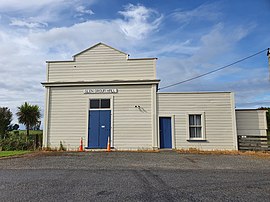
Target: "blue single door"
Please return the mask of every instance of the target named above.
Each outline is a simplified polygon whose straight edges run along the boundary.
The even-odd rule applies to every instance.
[[[111,121],[110,110],[90,110],[89,113],[89,125],[88,123],[89,128],[88,133],[89,131],[88,138],[88,147],[91,148],[106,148],[107,146],[108,138],[110,135]]]
[[[171,118],[169,117],[160,117],[159,119],[160,135],[160,148],[172,148],[172,142],[171,125]]]

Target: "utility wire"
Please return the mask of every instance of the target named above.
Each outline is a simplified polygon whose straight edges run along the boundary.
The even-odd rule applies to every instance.
[[[213,73],[221,70],[236,64],[248,59],[255,56],[260,54],[266,51],[267,50],[269,50],[269,48],[267,48],[265,49],[260,51],[256,53],[241,59],[229,64],[213,70],[205,73],[188,79],[172,84],[159,88],[158,90],[160,90],[175,86],[183,83],[191,81],[196,79]]]

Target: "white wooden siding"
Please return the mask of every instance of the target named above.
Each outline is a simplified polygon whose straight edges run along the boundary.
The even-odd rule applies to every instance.
[[[61,81],[65,82],[84,81],[100,81],[121,80],[156,79],[155,59],[128,59],[127,55],[109,47],[105,45],[100,44],[74,57],[74,61],[48,62],[47,69],[48,67],[48,77],[47,82],[57,82]]]
[[[236,116],[237,130],[237,134],[240,135],[246,135],[263,136],[267,135],[267,131],[266,112],[265,110],[236,110]]]
[[[118,94],[108,94],[108,96],[113,96],[113,129],[114,137],[113,142],[116,149],[152,149],[152,94],[152,85],[131,85],[129,86],[114,86],[114,88],[118,88]],[[73,150],[79,148],[80,137],[84,137],[85,144],[88,136],[88,124],[86,120],[88,116],[89,100],[91,98],[96,98],[100,95],[94,94],[96,95],[83,94],[83,90],[93,88],[92,86],[88,86],[86,87],[51,87],[50,94],[49,120],[48,127],[48,142],[50,147],[59,147],[61,140],[68,149]],[[95,86],[94,88],[109,88],[109,86]],[[140,105],[141,107],[141,111],[133,106]],[[101,97],[107,96],[103,94]]]
[[[233,120],[234,106],[232,99],[233,94],[224,92],[225,93],[157,93],[158,113],[159,117],[167,115],[170,116],[174,116],[174,125],[175,147],[179,149],[181,148],[185,149],[194,148],[205,150],[236,150],[236,133]],[[206,141],[195,141],[187,140],[188,134],[188,118],[187,120],[188,113],[200,113],[203,112],[205,117],[205,137]]]

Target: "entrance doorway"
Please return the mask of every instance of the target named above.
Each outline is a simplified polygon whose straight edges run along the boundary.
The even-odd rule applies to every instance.
[[[110,109],[110,100],[108,99],[92,99],[94,100],[90,100],[90,104],[88,130],[88,147],[91,148],[98,148],[102,149],[107,147],[108,139],[111,133],[111,110],[107,110],[108,108]]]
[[[159,120],[160,136],[160,148],[167,148],[171,149],[172,147],[172,138],[171,121],[171,117],[160,117]]]

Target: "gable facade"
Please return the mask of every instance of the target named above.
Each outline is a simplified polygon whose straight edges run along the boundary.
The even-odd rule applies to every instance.
[[[129,59],[129,55],[119,51],[104,44],[100,43],[74,56],[72,61],[47,61],[47,82],[67,82],[90,81],[101,81],[124,80],[151,80],[156,79],[156,58],[133,59]]]
[[[67,149],[76,150],[82,137],[86,149],[91,144],[90,127],[91,119],[95,114],[100,112],[109,111],[110,115],[110,129],[109,133],[111,146],[120,149],[150,149],[158,146],[154,142],[156,131],[156,121],[155,117],[156,109],[156,96],[157,86],[159,82],[156,78],[156,73],[155,68],[156,58],[130,59],[128,55],[109,46],[100,43],[74,56],[72,61],[47,61],[47,81],[43,83],[46,89],[45,125],[44,130],[44,147],[58,148],[61,142]],[[111,105],[107,108],[101,109],[91,109],[90,104],[90,100],[109,100]],[[109,127],[101,124],[95,129],[94,133],[100,133]],[[96,142],[104,141],[104,136]],[[139,108],[134,106],[141,106]]]

